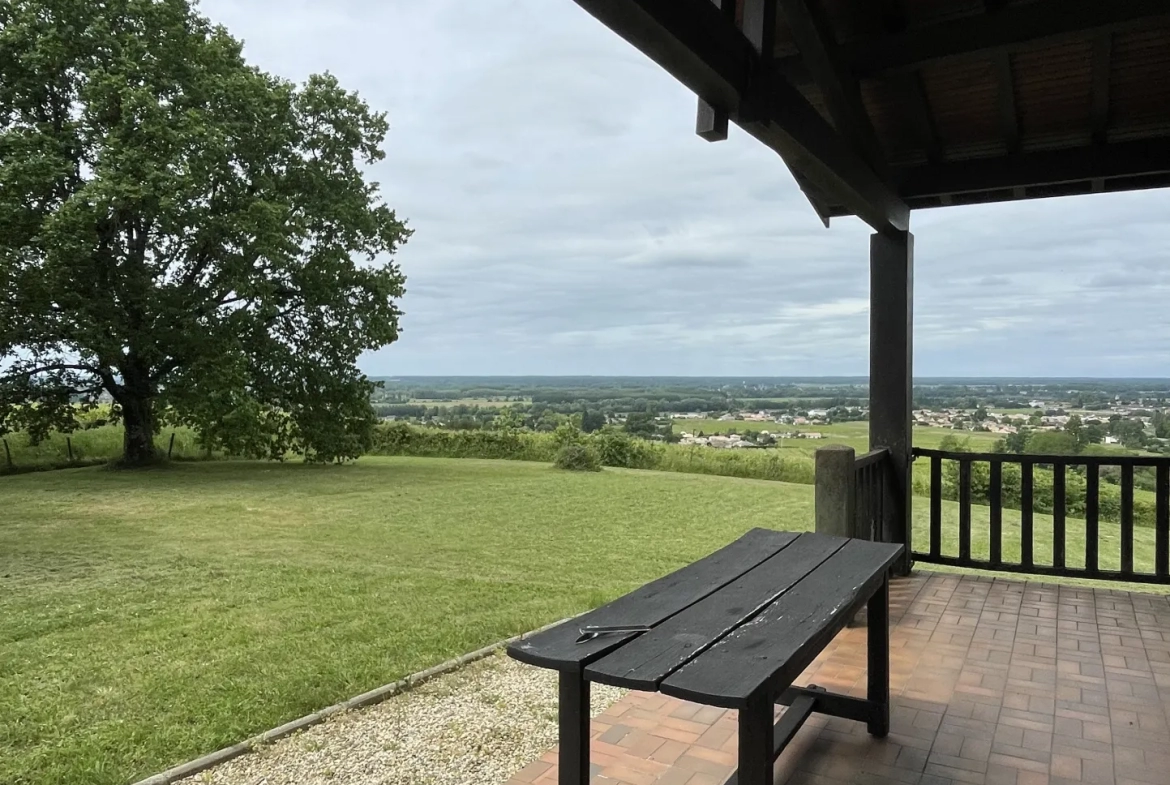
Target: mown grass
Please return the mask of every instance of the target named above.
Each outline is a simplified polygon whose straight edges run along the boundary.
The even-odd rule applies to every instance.
[[[237,462],[184,463],[137,474],[92,468],[0,478],[0,581],[0,781],[8,785],[103,785],[133,780],[495,640],[586,610],[716,549],[754,526],[806,531],[813,522],[813,486],[688,474],[609,469],[597,474],[561,472],[533,462],[368,457],[349,467]],[[945,552],[956,553],[957,506],[944,503]],[[1152,564],[1153,532],[1139,528],[1134,549],[1139,565]],[[1018,515],[1005,510],[1006,556],[1018,553]],[[1051,552],[1049,519],[1037,515],[1038,562]],[[986,554],[986,510],[975,508],[975,551]],[[920,500],[915,506],[915,537],[925,543],[929,508]],[[1082,523],[1070,520],[1070,553],[1081,553]],[[1102,524],[1106,566],[1116,551],[1109,524]]]
[[[94,468],[0,477],[0,577],[0,781],[8,785],[103,785],[133,780],[477,647],[599,604],[719,547],[753,526],[808,528],[812,519],[812,487],[691,475],[610,470],[597,474],[567,473],[529,462],[365,457],[353,466],[272,465],[241,462],[186,463],[138,474]]]

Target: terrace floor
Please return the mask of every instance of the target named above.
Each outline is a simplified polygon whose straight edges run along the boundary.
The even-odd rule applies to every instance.
[[[814,714],[776,763],[776,785],[1075,785],[1168,785],[1170,776],[1170,597],[1013,581],[976,576],[919,572],[891,584],[892,730],[887,740],[873,740],[860,723]],[[595,785],[719,785],[736,764],[736,712],[688,703],[652,693],[630,693],[593,721],[592,760]],[[845,629],[798,681],[863,696],[865,687],[865,628]],[[556,785],[555,750],[515,774],[509,785]]]

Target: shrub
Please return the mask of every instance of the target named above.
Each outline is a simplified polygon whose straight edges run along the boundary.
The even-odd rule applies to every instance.
[[[603,465],[616,467],[649,469],[658,467],[662,461],[662,449],[644,440],[633,438],[627,433],[611,425],[607,425],[591,436],[592,444],[596,449]]]
[[[590,447],[580,443],[569,443],[562,447],[557,453],[554,465],[558,468],[571,471],[601,471],[601,461],[596,451]]]
[[[563,422],[555,428],[552,434],[552,438],[558,452],[565,447],[574,444],[583,444],[586,437],[580,429],[570,422]]]

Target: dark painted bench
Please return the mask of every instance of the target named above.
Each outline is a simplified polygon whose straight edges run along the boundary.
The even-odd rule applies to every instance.
[[[721,550],[571,621],[511,645],[507,653],[523,662],[559,671],[559,785],[585,785],[589,780],[589,683],[593,681],[739,710],[739,769],[730,781],[745,785],[772,785],[774,761],[812,711],[865,722],[871,735],[884,737],[889,727],[888,575],[903,546],[811,534],[754,529]],[[868,606],[868,699],[830,693],[817,687],[792,687],[793,681],[867,602]],[[643,633],[605,633],[578,643],[582,628],[589,626],[647,627]],[[790,706],[773,727],[775,704]]]

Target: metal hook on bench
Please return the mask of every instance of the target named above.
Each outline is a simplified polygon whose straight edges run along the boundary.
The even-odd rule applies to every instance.
[[[641,633],[650,631],[652,627],[645,625],[587,625],[579,628],[580,636],[576,639],[576,643],[582,643],[593,639],[601,635],[609,634],[628,633]]]

